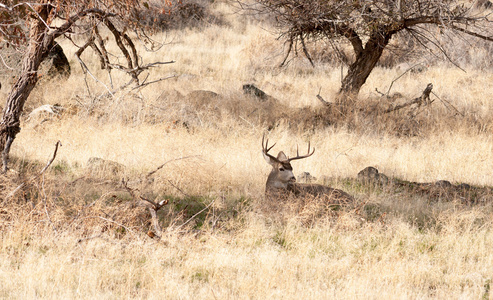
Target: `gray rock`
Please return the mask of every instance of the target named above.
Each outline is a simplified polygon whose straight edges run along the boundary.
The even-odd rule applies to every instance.
[[[299,174],[297,178],[297,181],[301,183],[311,183],[316,181],[317,179],[317,178],[313,176],[308,172],[303,172]]]
[[[93,175],[106,175],[104,174],[113,175],[119,175],[124,172],[126,167],[124,165],[114,161],[108,160],[103,159],[98,157],[92,157],[88,159],[86,167],[89,172]]]
[[[38,73],[42,80],[46,79],[50,79],[57,76],[63,79],[69,78],[71,71],[69,62],[61,46],[55,42],[51,48],[49,53],[45,59],[42,62],[39,68]],[[21,50],[15,49],[12,47],[8,47],[4,44],[0,44],[0,69],[1,79],[4,83],[8,82],[9,83],[13,81],[18,76],[19,76],[22,69],[23,53]]]
[[[449,181],[445,180],[440,180],[436,182],[435,183],[435,184],[437,187],[448,188],[452,187],[452,185]]]

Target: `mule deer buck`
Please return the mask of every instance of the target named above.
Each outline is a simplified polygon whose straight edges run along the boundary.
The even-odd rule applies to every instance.
[[[265,136],[263,136],[262,143],[262,152],[265,160],[273,167],[267,179],[265,193],[268,199],[276,198],[288,197],[293,194],[296,198],[304,199],[308,197],[313,197],[325,200],[330,204],[338,205],[354,203],[354,198],[342,190],[331,188],[327,186],[319,184],[305,184],[297,183],[293,173],[293,169],[290,162],[294,160],[306,158],[314,154],[315,148],[310,153],[310,143],[308,143],[308,150],[306,155],[299,155],[298,148],[296,157],[288,158],[281,150],[276,158],[268,153],[275,145],[268,147],[268,139],[264,142]]]

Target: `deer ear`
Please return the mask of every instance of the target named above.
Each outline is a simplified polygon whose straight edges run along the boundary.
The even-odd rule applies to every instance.
[[[273,164],[277,163],[262,151],[263,156],[267,163],[273,166],[275,165]]]
[[[283,151],[280,151],[277,157],[278,160],[281,161],[287,161],[288,159],[286,155],[285,155]]]

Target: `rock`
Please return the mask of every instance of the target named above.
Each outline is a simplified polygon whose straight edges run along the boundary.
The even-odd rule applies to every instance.
[[[404,73],[410,71],[408,72],[415,73],[423,73],[427,71],[428,69],[428,65],[424,63],[420,63],[412,64],[405,62],[407,63],[402,63],[395,66],[395,69],[399,72]]]
[[[56,104],[55,105],[45,104],[31,111],[28,116],[27,121],[29,121],[33,119],[48,118],[58,115],[63,111],[65,110],[64,108]]]
[[[366,181],[367,180],[371,180],[369,181],[376,180],[377,180],[379,176],[379,173],[377,169],[373,167],[369,166],[359,172],[357,176],[358,176],[358,179]]]
[[[71,74],[71,70],[69,62],[62,48],[59,44],[55,42],[48,55],[40,66],[40,74],[46,76],[50,79],[58,76],[63,79],[67,79]]]
[[[311,183],[316,181],[317,179],[317,178],[313,176],[308,172],[303,172],[299,174],[297,178],[297,181],[301,183]]]
[[[251,84],[246,84],[242,86],[244,93],[244,94],[254,96],[258,98],[258,99],[262,101],[266,101],[267,100],[269,96],[263,91],[256,87],[255,85]]]
[[[448,188],[452,187],[452,185],[449,181],[445,180],[440,180],[436,182],[435,181],[435,186],[443,188]]]
[[[93,175],[109,174],[110,175],[119,175],[124,172],[126,167],[124,165],[114,161],[108,160],[103,159],[98,157],[92,157],[88,159],[86,167],[89,172]]]
[[[60,45],[55,42],[51,48],[49,53],[45,59],[40,63],[38,74],[43,79],[50,79],[58,76],[61,78],[65,79],[70,76],[71,70],[69,62]],[[13,48],[0,43],[0,56],[3,58],[0,61],[0,73],[3,76],[2,81],[13,81],[18,76],[19,76],[22,69],[23,53]]]
[[[379,173],[378,176],[378,181],[382,184],[387,184],[391,181],[390,180],[385,174],[381,173]]]
[[[211,91],[205,90],[195,90],[191,92],[185,97],[194,99],[197,101],[199,100],[203,102],[208,102],[212,99],[218,98],[220,96],[216,93]]]
[[[369,166],[359,172],[357,176],[359,180],[366,184],[371,183],[389,184],[390,180],[385,174],[379,172],[376,168]]]
[[[468,184],[466,183],[462,183],[457,186],[460,189],[465,190],[469,190],[473,188]]]

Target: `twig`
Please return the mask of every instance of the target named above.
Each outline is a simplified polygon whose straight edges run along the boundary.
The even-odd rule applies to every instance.
[[[444,102],[444,107],[445,105],[448,109],[447,105],[451,107],[459,114],[463,117],[464,117],[464,114],[461,112],[453,105],[448,101],[444,99],[442,99],[439,97],[433,92],[431,93],[438,98],[443,104]]]
[[[171,186],[172,186],[180,192],[187,197],[192,197],[186,193],[179,188],[179,187],[174,184],[168,179],[166,179]]]
[[[323,105],[324,104],[325,106],[329,106],[332,104],[330,103],[323,99],[324,98],[320,95],[321,89],[320,87],[318,94],[316,95],[317,99],[321,101]]]
[[[149,172],[146,177],[147,178],[148,178],[161,169],[167,164],[174,161],[182,160],[195,157],[200,157],[200,155],[190,155],[192,156],[187,156],[179,158],[169,160],[165,162],[154,170],[154,171]]]
[[[375,90],[378,94],[382,95],[380,96],[383,97],[387,95],[383,93],[378,90],[378,88],[375,88]]]
[[[143,83],[137,86],[132,88],[132,90],[139,89],[151,84],[155,83],[169,79],[177,77],[177,75],[171,75],[173,76],[163,77],[149,82]]]
[[[89,74],[94,80],[95,81],[103,86],[108,92],[111,96],[115,96],[114,95],[110,89],[109,90],[108,86],[99,80],[92,74],[87,66],[84,62],[80,57],[80,54],[82,54],[82,50],[78,56],[76,52],[76,56],[79,62],[80,63],[84,73],[87,74]],[[78,50],[77,52],[79,52]]]
[[[47,169],[52,163],[56,157],[56,156],[59,146],[61,146],[61,142],[59,141],[58,140],[55,146],[55,150],[53,154],[53,157],[48,161],[46,165],[40,172],[29,179],[30,180],[25,181],[16,188],[5,198],[4,202],[6,201],[15,195],[15,193],[23,187],[28,183],[38,178],[42,175],[44,174],[44,173]]]
[[[394,83],[407,73],[417,66],[423,64],[421,63],[416,63],[403,72],[403,73],[393,80],[392,81],[390,85],[386,94],[387,95],[389,95],[391,89]]]
[[[15,69],[9,66],[5,61],[2,54],[1,56],[0,54],[0,59],[5,67],[11,70],[15,70]]]
[[[184,226],[194,219],[196,217],[201,213],[210,207],[215,202],[215,198],[211,203],[201,210],[195,214],[182,224],[176,227],[176,229],[178,229]]]
[[[139,196],[140,199],[147,202],[151,204],[154,210],[157,211],[169,203],[168,199],[163,200],[157,203],[153,201],[143,197],[144,196]]]
[[[253,128],[255,128],[255,125],[246,119],[241,116],[238,117]]]
[[[291,36],[290,38],[288,50],[285,57],[284,58],[280,65],[280,67],[283,67],[285,65],[286,61],[288,58],[291,52],[293,43],[294,42],[294,38]]]
[[[23,4],[27,5],[31,10],[31,12],[34,12],[39,20],[40,21],[44,24],[47,30],[50,30],[50,27],[43,18],[44,17],[41,17],[37,11],[31,4],[26,2],[26,3]],[[45,4],[48,5],[52,5],[50,4]]]
[[[312,67],[316,67],[315,66],[311,57],[306,47],[305,42],[303,36],[304,35],[299,35],[302,46],[302,49],[305,55],[309,61],[312,66]]]
[[[60,141],[57,141],[53,155],[53,156],[48,162],[45,166],[40,172],[38,175],[38,177],[41,176],[52,163],[56,157],[56,156],[58,149],[59,146],[62,146]]]

